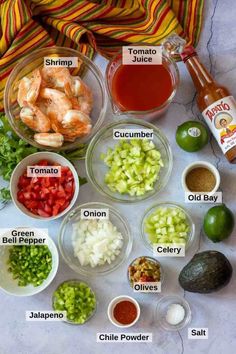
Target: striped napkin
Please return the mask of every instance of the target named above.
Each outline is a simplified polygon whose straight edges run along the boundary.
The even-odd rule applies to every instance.
[[[0,50],[1,55],[0,64],[0,109],[3,109],[3,93],[7,78],[18,61],[33,50],[37,48],[56,45],[77,49],[91,58],[96,51],[108,58],[115,54],[122,44],[144,42],[155,45],[160,43],[165,37],[174,32],[187,39],[188,43],[196,46],[201,30],[203,6],[204,0],[96,0],[90,1],[78,0],[0,0],[1,33]]]

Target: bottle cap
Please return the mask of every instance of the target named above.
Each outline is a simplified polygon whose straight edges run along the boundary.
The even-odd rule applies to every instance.
[[[190,45],[189,45],[185,47],[182,53],[180,53],[181,59],[182,57],[183,62],[186,62],[190,57],[197,56],[197,54],[194,47]]]

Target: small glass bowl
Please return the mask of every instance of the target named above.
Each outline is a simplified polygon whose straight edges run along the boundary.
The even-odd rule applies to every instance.
[[[179,208],[182,212],[184,212],[187,218],[188,223],[190,227],[190,229],[188,237],[187,242],[185,245],[185,251],[188,250],[193,243],[195,234],[195,225],[191,217],[185,208],[184,208],[180,205],[176,203],[170,202],[163,202],[154,205],[146,211],[142,219],[141,224],[141,237],[144,244],[149,251],[153,251],[153,245],[149,240],[148,234],[145,231],[145,221],[147,217],[151,214],[157,209],[161,207],[175,208]]]
[[[76,325],[83,325],[93,317],[96,312],[97,308],[97,301],[96,296],[90,285],[89,285],[84,281],[76,279],[71,279],[73,280],[69,280],[65,281],[58,285],[57,289],[54,292],[57,291],[60,286],[64,284],[71,284],[71,285],[83,283],[87,285],[91,290],[91,291],[95,297],[95,301],[96,301],[94,310],[91,313],[84,323],[80,324],[81,323],[78,323],[68,320],[67,319],[63,321],[69,324]],[[52,300],[52,307],[54,311],[56,311],[54,307],[54,294],[53,292]]]
[[[185,327],[191,320],[191,310],[189,305],[187,301],[183,298],[179,296],[175,295],[169,295],[162,297],[158,302],[156,308],[155,316],[158,323],[162,328],[168,331],[177,331]],[[184,319],[180,323],[176,325],[172,325],[167,322],[166,317],[167,312],[170,305],[172,305],[173,304],[179,304],[184,307],[185,311],[185,315]]]
[[[12,71],[7,81],[4,93],[4,106],[5,112],[11,126],[18,136],[30,144],[40,149],[51,151],[59,151],[75,149],[77,147],[81,144],[88,142],[91,138],[98,130],[103,122],[105,116],[108,100],[106,93],[104,80],[102,74],[97,66],[87,57],[76,50],[70,48],[56,47],[52,47],[48,48],[42,48],[34,51],[18,63]],[[78,138],[73,142],[65,142],[62,147],[56,148],[44,146],[37,143],[34,139],[34,132],[21,122],[19,115],[21,109],[17,101],[17,95],[19,83],[22,78],[29,75],[34,69],[43,67],[44,63],[44,57],[75,57],[82,62],[79,71],[80,75],[85,83],[92,89],[94,105],[90,115],[92,122],[92,129],[90,134],[82,138]],[[78,68],[71,68],[70,71],[72,75],[78,75]]]
[[[164,277],[165,277],[163,268],[160,262],[154,258],[149,256],[140,256],[136,258],[129,264],[129,266],[127,270],[127,276],[130,287],[133,288],[133,287],[130,280],[129,267],[133,265],[138,259],[143,258],[144,258],[153,262],[159,265],[161,274],[159,275],[161,275],[160,280],[161,284],[161,288],[163,285]]]
[[[173,162],[171,149],[168,141],[164,134],[155,126],[151,123],[135,119],[126,119],[124,120],[107,125],[94,136],[88,147],[86,157],[86,169],[89,180],[98,192],[116,202],[127,203],[132,203],[147,199],[159,193],[166,185],[169,179],[172,170]],[[158,150],[160,151],[164,165],[160,170],[159,178],[156,182],[152,191],[146,193],[142,196],[131,196],[127,194],[120,194],[116,192],[113,192],[109,189],[104,180],[108,168],[101,159],[101,154],[106,153],[108,148],[114,148],[114,146],[118,144],[118,140],[113,139],[113,129],[153,129],[153,142]]]
[[[95,202],[91,202],[79,206],[72,211],[68,214],[63,221],[60,229],[59,238],[59,249],[62,256],[65,261],[69,266],[72,269],[77,273],[81,274],[85,276],[102,276],[111,272],[118,268],[125,260],[129,255],[131,251],[132,247],[132,238],[127,221],[124,218],[116,209],[109,205],[104,203]],[[120,253],[111,264],[106,263],[102,266],[98,266],[93,268],[90,266],[82,266],[79,261],[77,257],[75,257],[73,248],[72,239],[73,224],[81,219],[81,209],[90,209],[109,209],[109,220],[116,226],[118,231],[122,234],[123,238],[123,246]]]
[[[172,91],[169,97],[161,105],[149,110],[141,111],[126,111],[121,107],[120,107],[118,102],[115,101],[113,92],[112,91],[112,84],[113,78],[116,72],[122,65],[122,53],[120,52],[110,60],[107,66],[105,77],[106,79],[106,87],[112,107],[114,114],[120,116],[125,114],[127,116],[131,118],[137,118],[142,119],[151,120],[155,119],[159,117],[165,112],[175,96],[179,85],[179,71],[177,66],[175,62],[171,57],[166,54],[162,52],[162,65],[166,68],[170,75],[172,84]],[[146,42],[144,45],[145,46],[149,45]],[[138,45],[142,45],[140,42]]]

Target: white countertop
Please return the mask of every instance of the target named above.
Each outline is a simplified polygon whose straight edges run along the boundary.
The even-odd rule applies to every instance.
[[[118,332],[118,329],[111,325],[106,315],[107,305],[112,298],[120,294],[134,295],[126,279],[127,264],[136,256],[149,255],[140,238],[140,221],[145,209],[157,201],[173,201],[184,204],[184,197],[180,182],[181,172],[186,165],[195,160],[207,160],[217,166],[221,174],[222,181],[221,186],[225,203],[236,213],[235,197],[236,193],[235,174],[236,167],[227,162],[214,140],[200,152],[192,154],[183,152],[175,143],[175,127],[190,118],[202,119],[195,102],[195,91],[191,80],[182,62],[179,66],[181,77],[181,83],[178,93],[170,107],[168,113],[156,123],[168,137],[174,154],[174,169],[167,187],[156,198],[134,205],[136,206],[116,204],[117,209],[125,214],[130,224],[134,241],[133,249],[129,259],[118,269],[107,276],[95,279],[87,279],[96,292],[99,304],[96,315],[84,326],[73,326],[58,322],[25,322],[25,310],[51,310],[51,295],[59,283],[69,278],[81,278],[68,267],[61,258],[58,273],[51,285],[40,294],[25,299],[7,295],[1,290],[0,295],[0,354],[100,354],[121,353],[128,354],[131,350],[137,354],[189,354],[193,353],[224,354],[232,353],[236,345],[235,329],[236,325],[236,305],[235,296],[236,286],[235,273],[228,286],[219,292],[208,295],[184,293],[178,283],[178,275],[180,271],[197,250],[215,249],[221,251],[228,257],[236,271],[235,233],[224,243],[214,244],[206,239],[203,235],[199,236],[204,213],[212,205],[206,204],[187,204],[196,224],[196,243],[184,259],[165,258],[161,260],[165,270],[165,278],[162,295],[174,293],[185,297],[192,308],[192,321],[189,327],[209,327],[209,340],[188,340],[186,327],[179,332],[166,332],[160,329],[154,321],[153,315],[157,300],[161,295],[149,294],[135,295],[141,306],[142,316],[136,326],[125,332],[153,332],[153,343],[148,344],[128,343],[96,343],[96,332]],[[236,39],[235,4],[233,0],[211,0],[206,7],[204,17],[204,26],[198,48],[199,56],[218,80],[226,85],[236,98]],[[50,236],[56,241],[61,220],[45,223],[35,221],[23,215],[11,204],[0,212],[0,227],[27,226],[48,227]],[[92,201],[105,201],[89,183],[81,188],[78,204]],[[106,61],[98,56],[96,62],[104,72]],[[78,164],[79,175],[85,176],[84,162]],[[107,113],[107,121],[113,118],[110,109]]]

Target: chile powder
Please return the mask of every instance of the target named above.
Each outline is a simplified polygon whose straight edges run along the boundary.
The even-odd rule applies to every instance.
[[[113,311],[114,318],[121,324],[126,325],[131,324],[136,319],[137,315],[137,309],[135,305],[130,301],[125,300],[116,304]]]
[[[171,75],[168,69],[163,65],[121,65],[116,71],[112,80],[112,94],[114,102],[124,111],[144,111],[153,109],[161,106],[170,96],[173,91],[173,85]]]

